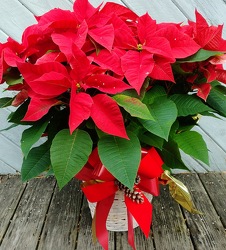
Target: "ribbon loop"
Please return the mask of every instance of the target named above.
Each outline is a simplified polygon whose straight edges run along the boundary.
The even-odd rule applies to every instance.
[[[97,203],[93,220],[93,230],[98,240],[104,249],[108,250],[108,235],[106,227],[106,221],[112,205],[114,201],[115,193],[122,187],[124,188],[125,196],[124,200],[127,208],[128,226],[128,241],[132,248],[135,250],[133,231],[133,225],[132,218],[133,216],[146,237],[149,235],[152,218],[152,205],[144,194],[143,192],[149,193],[155,196],[159,195],[159,183],[158,179],[163,172],[162,166],[163,162],[155,149],[151,148],[149,151],[142,149],[142,157],[138,171],[138,183],[134,186],[134,190],[130,190],[129,195],[135,195],[135,199],[129,197],[127,188],[122,184],[118,185],[116,180],[112,174],[104,167],[100,160],[97,149],[94,149],[90,156],[87,164],[83,168],[75,177],[84,181],[82,185],[82,189],[85,195],[90,202],[95,202]],[[143,198],[138,200],[137,201],[136,197],[137,189]]]

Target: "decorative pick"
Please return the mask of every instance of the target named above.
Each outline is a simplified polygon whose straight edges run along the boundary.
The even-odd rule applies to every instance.
[[[169,190],[172,197],[183,207],[187,210],[192,213],[200,214],[204,214],[203,213],[199,211],[194,207],[191,196],[189,192],[187,187],[180,181],[171,175],[169,171],[167,170],[166,169],[162,175],[161,174],[161,179],[167,184],[169,185]]]

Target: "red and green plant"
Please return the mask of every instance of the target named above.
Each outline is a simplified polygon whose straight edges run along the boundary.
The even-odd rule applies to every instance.
[[[16,111],[11,113],[8,119],[14,125],[31,125],[22,133],[21,146],[24,156],[21,173],[24,182],[46,171],[55,174],[60,189],[82,169],[93,149],[97,146],[100,159],[113,176],[126,186],[132,189],[141,158],[141,147],[155,147],[162,157],[166,169],[180,168],[187,169],[181,158],[180,149],[191,156],[208,164],[208,151],[202,136],[197,132],[190,130],[197,124],[194,118],[197,114],[226,116],[226,100],[225,93],[226,73],[222,66],[225,60],[226,42],[222,37],[222,25],[217,26],[209,25],[200,13],[196,10],[196,21],[187,24],[165,23],[158,23],[147,14],[139,16],[124,6],[109,2],[96,8],[86,0],[75,0],[73,11],[54,9],[36,18],[37,23],[29,27],[24,32],[20,43],[9,37],[6,43],[0,43],[0,82],[7,84],[6,92],[12,91],[17,93],[11,98],[6,97],[0,98],[0,104],[2,108],[12,105],[17,107]],[[46,141],[36,147],[32,147],[42,136]]]

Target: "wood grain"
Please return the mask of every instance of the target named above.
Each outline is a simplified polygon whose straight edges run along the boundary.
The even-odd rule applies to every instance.
[[[157,22],[181,22],[186,21],[186,17],[183,14],[177,7],[175,4],[170,1],[163,0],[153,1],[142,0],[136,1],[127,0],[123,0],[123,3],[133,10],[135,12],[140,15],[144,15],[147,11],[152,17],[152,18],[157,20]]]
[[[206,249],[211,250],[213,249],[216,250],[226,249],[226,243],[225,230],[216,211],[211,202],[209,198],[208,194],[202,184],[197,174],[183,174],[177,177],[177,178],[181,180],[188,188],[193,198],[194,203],[197,209],[203,213],[203,215],[194,214],[184,211],[187,225],[188,225],[195,249],[200,250]],[[225,191],[224,189],[220,191],[223,192],[225,197]]]
[[[55,183],[54,178],[46,178],[44,179],[35,179],[29,182],[25,190],[18,206],[1,244],[1,249],[6,250],[4,249],[16,250],[35,249],[38,241],[39,237],[41,231],[52,194]]]
[[[13,176],[9,180],[7,176],[0,176],[0,235],[3,236],[2,245],[0,241],[0,250],[20,250],[24,249],[49,250],[76,250],[103,250],[99,244],[94,245],[92,241],[91,222],[92,220],[86,199],[83,200],[78,184],[73,181],[67,185],[60,193],[56,187],[54,190],[55,180],[51,178],[45,179],[37,179],[30,181],[25,189],[18,176]],[[223,250],[226,246],[226,240],[224,227],[226,222],[226,205],[225,203],[226,173],[212,173],[205,174],[184,174],[176,175],[189,189],[195,205],[204,215],[194,215],[187,212],[178,205],[170,196],[166,186],[161,186],[161,196],[154,198],[153,203],[154,208],[152,230],[148,239],[145,239],[139,228],[135,229],[135,237],[137,250],[179,250],[183,249],[190,250],[202,250],[206,249],[215,250]],[[109,250],[132,250],[127,241],[127,232],[118,232],[116,233],[110,232]]]
[[[6,42],[8,35],[1,30],[0,31],[0,42],[3,42],[1,43]]]
[[[225,228],[226,228],[226,195],[224,191],[226,190],[226,172],[221,172],[223,173],[213,173],[199,174],[199,176],[201,180],[203,185],[207,191],[211,201],[217,213]]]
[[[22,154],[21,150],[17,144],[16,146],[16,143],[12,141],[3,134],[0,134],[0,140],[2,147],[1,145],[0,155],[0,159],[4,160],[2,161],[9,165],[16,170],[18,170],[21,168],[22,162]]]
[[[5,0],[1,0],[0,11],[1,20],[5,20],[0,22],[0,30],[1,30],[13,38],[19,41],[21,40],[21,36],[22,32],[27,26],[31,25],[36,22],[36,21],[32,13],[26,8],[17,0],[9,0],[11,1]]]
[[[50,10],[54,8],[59,8],[67,10],[72,10],[72,3],[68,0],[63,0],[65,1],[59,0],[47,0],[43,1],[37,0],[19,0],[20,3],[31,12],[36,15],[41,15]]]
[[[153,243],[152,234],[151,232],[149,238],[146,239],[140,228],[136,228],[135,230],[134,228],[135,241],[135,245],[137,250],[154,250],[155,248]],[[127,232],[118,232],[117,231],[115,240],[116,248],[118,250],[118,249],[123,250],[132,250],[132,249],[128,243],[128,237]]]
[[[199,124],[200,128],[210,137],[225,153],[226,151],[226,135],[225,131],[226,125],[226,118],[220,117],[222,118],[216,119],[212,117],[206,117],[202,116],[199,122]]]
[[[2,176],[0,180],[0,244],[6,231],[17,206],[25,187],[25,184],[22,184],[19,176]]]
[[[183,215],[179,206],[172,198],[169,194],[168,187],[162,186],[160,196],[154,197],[153,202],[153,223],[152,228],[154,239],[156,249],[167,250],[172,249],[177,250],[181,250],[183,245],[183,249],[190,250],[194,249],[189,234],[189,230],[186,225]]]
[[[76,245],[77,235],[78,231],[77,229],[78,221],[80,216],[80,212],[82,199],[82,195],[78,181],[73,180],[60,191],[56,187],[53,197],[46,219],[44,229],[43,229],[39,244],[38,249],[43,250],[50,250],[48,249],[60,250],[65,249],[70,250],[74,250]]]

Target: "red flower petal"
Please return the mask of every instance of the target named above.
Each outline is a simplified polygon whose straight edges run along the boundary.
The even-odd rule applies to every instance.
[[[156,21],[152,19],[148,13],[144,14],[146,15],[141,16],[138,20],[137,31],[138,29],[138,35],[141,43],[143,44],[148,40],[149,40],[153,37],[155,32],[156,32],[157,24],[156,26]]]
[[[113,15],[111,20],[110,21],[114,28],[114,36],[115,34],[114,41],[114,47],[116,47],[122,49],[127,49],[136,48],[137,46],[137,41],[135,38],[135,36],[130,28],[125,22],[115,15]]]
[[[91,112],[91,108],[93,104],[93,100],[92,100],[91,96],[85,93],[79,92],[81,93],[76,93],[76,89],[74,88],[72,88],[71,93],[70,104],[70,108],[69,123],[70,133],[72,133],[82,122],[90,117]]]
[[[221,71],[221,69],[217,69],[216,73],[217,75],[216,79],[221,82],[226,84],[226,71],[222,69]]]
[[[91,55],[92,56],[94,57],[94,62],[98,64],[100,66],[105,69],[108,69],[112,71],[117,74],[122,75],[123,73],[121,67],[121,62],[120,58],[116,52],[112,51],[111,52],[105,49],[102,49],[97,55],[96,52]]]
[[[94,74],[96,75],[91,75],[84,83],[84,88],[86,89],[91,88],[95,88],[105,93],[109,94],[113,94],[120,93],[125,90],[130,89],[132,88],[127,84],[121,80],[116,78],[109,75],[103,74]]]
[[[128,139],[126,132],[122,115],[120,110],[116,102],[110,97],[104,94],[98,94],[92,98],[94,103],[92,107],[91,113],[91,117],[94,121],[97,127],[104,132],[112,135],[117,136]]]
[[[111,2],[106,2],[106,3],[102,9],[101,8],[101,13],[106,15],[107,16],[114,14],[124,20],[131,20],[135,21],[138,17],[139,16],[128,8],[119,4]]]
[[[198,90],[197,95],[198,96],[204,100],[205,102],[209,94],[211,89],[211,85],[208,83],[203,83],[201,84],[197,84],[192,86],[192,89],[196,89]]]
[[[28,94],[27,90],[23,89],[15,96],[15,97],[12,103],[12,106],[17,107],[21,104],[28,98]]]
[[[190,37],[182,32],[180,32],[176,26],[172,25],[168,25],[168,27],[167,28],[163,28],[156,32],[156,35],[164,37],[169,41],[173,56],[176,58],[184,58],[189,56],[197,52],[200,48],[200,46]]]
[[[88,27],[86,22],[84,21],[83,21],[76,32],[67,31],[59,34],[57,33],[51,35],[54,42],[55,43],[59,46],[60,50],[69,58],[72,52],[72,44],[76,44],[77,47],[80,48],[85,44],[86,38],[88,31]]]
[[[70,61],[69,59],[69,63],[71,66],[72,70],[70,74],[71,77],[77,82],[79,82],[89,73],[90,69],[90,62],[85,53],[74,44],[72,46],[72,55]]]
[[[38,27],[43,31],[50,27],[56,29],[76,29],[78,25],[79,24],[77,19],[76,18],[75,13],[72,12],[68,10],[64,10],[57,8],[56,8],[49,11],[41,16],[38,21]]]
[[[51,73],[46,73],[44,74],[40,77],[33,81],[31,81],[27,84],[31,87],[32,90],[38,94],[46,96],[57,96],[68,90],[69,87],[70,89],[70,82],[63,74],[56,72],[49,72]]]
[[[110,25],[101,26],[103,27],[98,27],[94,29],[89,30],[88,34],[90,35],[93,40],[101,45],[105,48],[109,50],[109,52],[112,48],[114,40],[114,29],[112,24],[108,24]]]
[[[225,51],[226,49],[226,40],[223,39],[222,36],[223,25],[215,26],[209,26],[207,22],[203,16],[196,10],[196,23],[191,23],[192,26],[194,26],[195,32],[195,37],[194,39],[203,49],[217,51]]]
[[[56,105],[59,104],[59,101],[55,99],[31,99],[30,103],[28,107],[28,109],[22,121],[34,121],[38,120],[44,116],[44,115],[48,113],[48,112],[51,107]]]
[[[89,19],[97,10],[97,8],[95,8],[90,4],[88,0],[77,0],[74,2],[73,9],[76,17],[81,23],[85,18],[86,20]]]
[[[18,63],[18,68],[22,74],[25,80],[32,90],[38,94],[49,96],[55,96],[60,94],[64,92],[69,88],[70,88],[70,82],[68,78],[68,74],[66,69],[63,65],[58,62],[47,62],[49,63],[45,63],[37,65],[33,65],[29,63]]]
[[[154,60],[154,66],[152,72],[148,75],[151,77],[155,79],[162,80],[168,80],[174,82],[174,78],[171,65],[166,59],[158,57],[155,57]]]
[[[145,79],[150,73],[152,70],[154,66],[153,55],[145,51],[140,52],[136,51],[132,51],[130,50],[121,58],[122,62],[122,68],[129,83],[138,93],[138,95]]]
[[[40,65],[35,65],[28,63],[17,63],[17,66],[19,70],[23,76],[26,82],[28,83],[35,80],[41,76],[46,73],[53,72],[57,72],[62,74],[63,75],[68,76],[67,70],[66,69],[61,63],[57,62],[47,62],[49,63],[38,64]]]
[[[172,49],[171,49],[169,41],[164,37],[153,37],[146,41],[145,45],[143,45],[143,49],[147,50],[150,53],[162,56],[171,60],[171,62],[174,62],[175,60],[174,56],[172,53]]]

